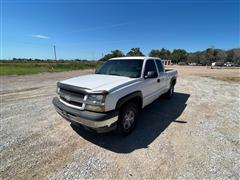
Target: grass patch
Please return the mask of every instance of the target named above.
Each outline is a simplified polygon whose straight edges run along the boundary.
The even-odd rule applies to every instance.
[[[95,69],[100,66],[100,63],[98,62],[13,62],[9,61],[7,62],[0,62],[0,75],[20,75],[33,74],[45,72],[58,72],[65,71],[78,70],[91,69]]]
[[[211,77],[212,79],[225,81],[232,82],[240,82],[240,77]]]

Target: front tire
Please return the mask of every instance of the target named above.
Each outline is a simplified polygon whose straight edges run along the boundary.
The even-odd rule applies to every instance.
[[[119,113],[119,119],[118,119],[116,131],[118,135],[125,136],[131,133],[134,128],[136,124],[136,120],[138,115],[138,108],[136,104],[131,102],[129,103],[128,103],[122,107]]]

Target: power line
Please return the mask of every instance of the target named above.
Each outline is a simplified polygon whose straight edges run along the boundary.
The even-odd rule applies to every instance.
[[[54,44],[54,50],[55,62],[57,60],[56,51],[56,46]]]

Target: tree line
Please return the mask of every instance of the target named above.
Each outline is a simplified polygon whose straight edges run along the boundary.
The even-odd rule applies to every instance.
[[[233,64],[240,65],[240,48],[236,48],[228,50],[217,49],[213,48],[207,48],[206,50],[194,52],[187,52],[186,50],[182,49],[174,49],[173,51],[163,48],[159,49],[152,49],[147,55],[152,57],[156,57],[167,60],[171,60],[173,63],[180,64],[188,64],[192,63],[204,65],[211,65],[212,62],[232,62]],[[132,56],[146,56],[141,52],[140,48],[132,48],[130,51],[125,54],[120,50],[116,49],[107,54],[99,60],[102,61],[106,61],[110,59],[111,58],[117,57]]]
[[[68,63],[72,62],[87,63],[91,62],[95,63],[96,61],[97,60],[81,59],[60,59],[56,60],[50,59],[46,59],[30,58],[13,58],[11,59],[4,59],[0,60],[1,63],[7,63],[11,62],[18,63],[25,63],[23,62],[29,63],[34,62],[32,63],[42,62],[57,63],[61,62],[59,63],[64,63],[64,62]]]

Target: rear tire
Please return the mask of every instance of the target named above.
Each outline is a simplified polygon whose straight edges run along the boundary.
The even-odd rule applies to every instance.
[[[115,131],[118,134],[122,136],[125,136],[131,133],[134,128],[135,127],[138,114],[139,111],[137,105],[134,103],[130,102],[128,103],[127,103],[120,109],[119,116],[117,123],[117,127]]]
[[[167,93],[166,92],[165,96],[167,99],[171,99],[174,93],[174,86],[172,83],[171,86]]]

